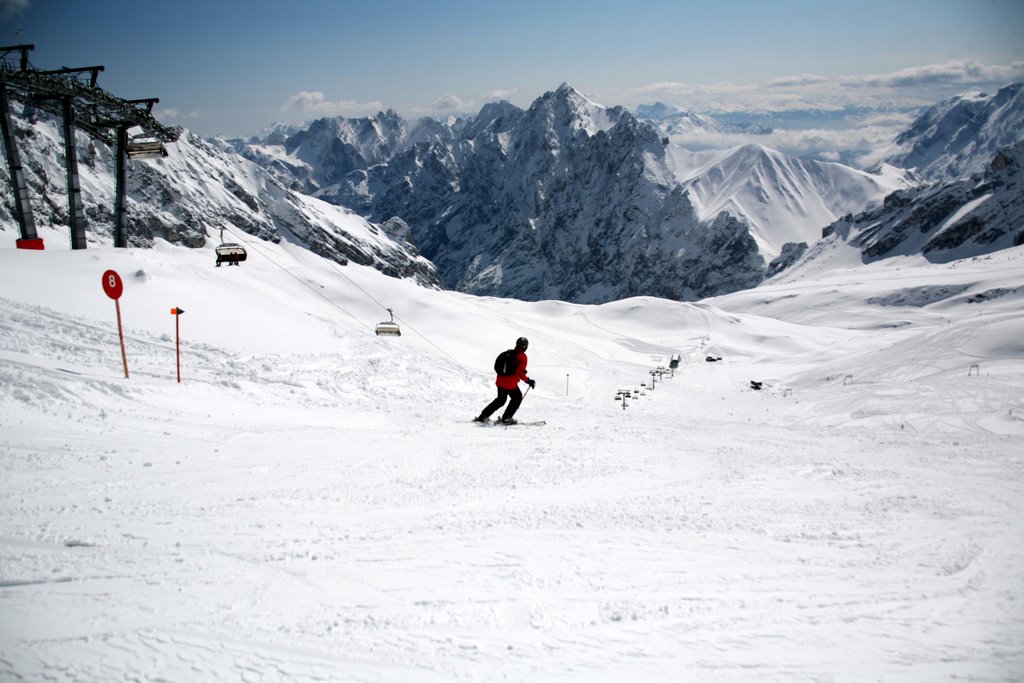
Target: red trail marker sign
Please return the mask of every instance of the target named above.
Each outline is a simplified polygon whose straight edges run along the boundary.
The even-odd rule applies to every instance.
[[[123,292],[123,283],[118,273],[113,270],[108,270],[103,273],[102,280],[103,289],[107,296],[114,300],[117,318],[118,330],[124,370],[125,378],[129,379],[129,373],[125,349],[124,339],[121,315],[119,305],[119,299]]]

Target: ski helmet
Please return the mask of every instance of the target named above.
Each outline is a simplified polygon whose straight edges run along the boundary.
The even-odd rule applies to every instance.
[[[527,338],[523,337],[519,337],[516,342],[516,346],[524,350],[528,349],[529,342]]]

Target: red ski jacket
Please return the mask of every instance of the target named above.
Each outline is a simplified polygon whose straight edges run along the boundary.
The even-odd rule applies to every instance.
[[[507,390],[517,389],[519,381],[528,382],[529,378],[526,371],[528,359],[526,353],[519,351],[516,357],[516,370],[515,374],[508,376],[497,376],[495,381],[497,387]]]

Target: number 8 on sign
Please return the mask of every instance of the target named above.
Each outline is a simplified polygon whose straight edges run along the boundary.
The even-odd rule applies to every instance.
[[[108,270],[104,272],[102,281],[104,291],[108,297],[116,301],[123,294],[123,284],[117,272],[113,270]]]

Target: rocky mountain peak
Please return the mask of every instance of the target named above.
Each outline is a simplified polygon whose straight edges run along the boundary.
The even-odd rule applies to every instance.
[[[984,171],[970,177],[937,182],[910,188],[889,195],[881,206],[842,219],[826,228],[824,234],[827,239],[844,241],[860,249],[865,262],[893,257],[920,254],[932,262],[945,263],[1024,244],[1024,194],[1020,189],[1019,171],[1024,160],[1024,140],[997,152]]]
[[[579,131],[591,136],[600,131],[607,130],[616,124],[623,115],[628,115],[621,107],[607,108],[592,101],[567,83],[562,83],[556,91],[546,93],[536,100],[527,112],[533,120],[544,118],[552,128],[563,128],[573,132]]]
[[[902,168],[916,168],[922,176],[937,180],[960,178],[982,171],[1000,149],[1012,145],[1024,137],[1024,82],[1006,85],[993,95],[975,91],[965,93],[939,103],[922,113],[907,130],[894,140],[898,150],[888,158],[889,163]]]

